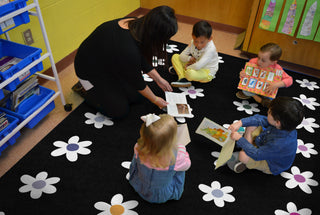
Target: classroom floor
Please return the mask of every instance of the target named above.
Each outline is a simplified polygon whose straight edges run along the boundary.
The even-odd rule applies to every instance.
[[[70,113],[65,111],[59,96],[55,100],[55,109],[51,112],[40,122],[32,129],[25,128],[21,130],[21,136],[17,139],[15,144],[6,148],[0,156],[0,177],[3,175],[43,138]],[[77,94],[72,91],[71,88],[77,81],[74,71],[73,63],[72,63],[61,71],[59,73],[60,80],[64,96],[67,102],[72,104],[73,110],[80,104],[82,103],[83,99]],[[240,50],[235,50],[234,47],[238,35],[230,32],[214,29],[213,34],[213,40],[218,51],[222,53],[238,57],[247,58],[242,55]],[[191,40],[192,25],[191,24],[179,22],[179,27],[178,32],[172,39],[172,40],[188,44]],[[50,81],[44,84],[44,86],[53,90],[57,90],[55,82]]]

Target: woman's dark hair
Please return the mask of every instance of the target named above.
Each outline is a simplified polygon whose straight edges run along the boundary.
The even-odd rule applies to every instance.
[[[302,121],[304,117],[304,110],[303,106],[300,101],[297,100],[290,97],[277,97],[276,99],[272,100],[269,107],[270,113],[274,119],[280,121],[282,130],[286,130],[290,131],[295,129]]]
[[[212,33],[212,26],[206,21],[200,21],[195,24],[194,23],[192,34],[194,36],[197,38],[201,36],[203,36],[207,38],[208,40],[211,37]]]
[[[151,63],[152,61],[152,56],[156,56],[160,58],[166,59],[166,45],[169,40],[172,36],[176,34],[178,28],[177,25],[177,20],[175,16],[175,10],[167,6],[160,6],[155,8],[148,12],[145,16],[129,21],[129,29],[132,36],[140,43],[142,52],[148,62]]]

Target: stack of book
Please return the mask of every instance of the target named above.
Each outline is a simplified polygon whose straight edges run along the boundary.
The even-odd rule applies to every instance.
[[[3,92],[6,94],[5,98],[1,100],[0,105],[12,111],[16,111],[19,105],[20,104],[31,96],[34,95],[38,95],[40,94],[40,90],[38,81],[37,76],[32,76],[25,81],[18,85],[17,89],[11,92],[5,91]]]
[[[0,132],[4,129],[9,125],[9,122],[7,118],[6,119],[6,115],[3,111],[1,114],[0,112]]]
[[[10,56],[3,56],[0,60],[0,72],[4,72],[21,61],[22,59]]]

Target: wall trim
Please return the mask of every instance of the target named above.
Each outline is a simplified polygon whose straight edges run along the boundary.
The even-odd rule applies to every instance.
[[[280,61],[282,66],[291,70],[294,71],[298,69],[299,70],[295,72],[300,72],[304,74],[314,76],[320,78],[320,75],[318,70],[312,68],[283,61]],[[56,64],[57,71],[58,73],[62,71],[68,66],[74,62],[74,59],[77,52],[77,49],[76,49],[68,55],[58,62]],[[239,34],[246,30],[244,29],[219,23],[212,22],[207,20],[213,27],[215,29],[226,31],[232,33]],[[189,24],[193,24],[202,19],[200,19],[186,16],[176,14],[176,16],[179,22],[181,22]],[[129,17],[136,17],[147,13],[150,9],[143,8],[139,8],[127,15]],[[43,72],[43,74],[52,75],[52,69],[51,67],[49,68]],[[45,79],[41,78],[38,83],[42,84],[49,80]],[[253,56],[252,54],[245,52],[243,52],[243,54],[251,56]]]

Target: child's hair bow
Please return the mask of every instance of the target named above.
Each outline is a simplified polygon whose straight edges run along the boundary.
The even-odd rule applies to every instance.
[[[146,123],[146,127],[147,127],[153,123],[160,119],[160,117],[153,113],[152,114],[148,114],[144,116],[141,116],[141,119]]]

